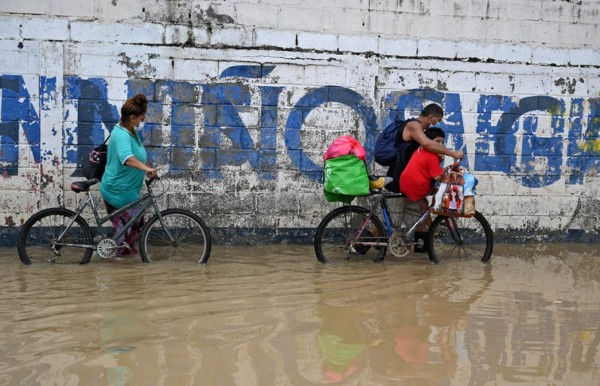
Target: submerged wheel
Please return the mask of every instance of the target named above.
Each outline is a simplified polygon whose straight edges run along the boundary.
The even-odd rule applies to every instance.
[[[428,252],[430,260],[435,263],[439,263],[443,259],[463,259],[480,260],[485,263],[491,258],[493,247],[493,233],[491,228],[484,216],[477,211],[473,217],[453,217],[437,216],[433,222],[427,234],[427,240]]]
[[[74,244],[87,245],[93,244],[93,235],[89,226],[85,220],[70,210],[63,208],[49,208],[38,212],[31,216],[22,227],[19,234],[17,245],[19,258],[23,264],[29,265],[34,262],[57,263],[89,263],[94,249],[73,246]],[[67,230],[67,225],[75,219]]]
[[[386,252],[386,246],[369,245],[376,243],[387,243],[387,232],[378,217],[370,213],[367,209],[357,206],[343,206],[328,213],[318,226],[314,241],[314,245],[317,259],[323,263],[353,260],[369,260],[380,261],[384,259]]]
[[[142,230],[140,241],[140,254],[143,261],[147,262],[162,260],[170,260],[193,261],[199,264],[205,264],[209,257],[211,249],[211,236],[208,228],[200,217],[186,209],[168,209],[161,212],[161,217],[155,216],[148,221]]]

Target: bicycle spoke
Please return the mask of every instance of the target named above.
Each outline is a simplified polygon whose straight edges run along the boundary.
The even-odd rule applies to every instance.
[[[191,212],[181,209],[170,209],[162,212],[162,221],[157,217],[152,218],[145,226],[140,240],[140,252],[145,262],[160,260],[181,260],[194,261],[204,265],[208,259],[211,247],[211,237],[208,229],[201,219]]]
[[[493,245],[493,234],[489,225],[483,216],[477,212],[474,217],[466,218],[463,217],[451,218],[439,216],[435,219],[428,234],[428,245],[430,258],[433,262],[437,263],[443,259],[462,259],[488,261],[491,256]]]
[[[30,264],[34,262],[57,263],[88,263],[93,251],[76,245],[89,245],[92,240],[92,235],[88,225],[81,217],[77,217],[75,222],[71,221],[75,214],[65,208],[50,208],[34,214],[24,225],[19,235],[18,248],[19,257],[24,264]]]
[[[377,217],[369,214],[367,209],[354,206],[349,206],[336,209],[327,215],[318,227],[315,238],[315,251],[319,261],[331,263],[352,260],[381,260],[385,255],[386,248],[384,243],[377,245],[381,238],[387,239],[385,230]]]

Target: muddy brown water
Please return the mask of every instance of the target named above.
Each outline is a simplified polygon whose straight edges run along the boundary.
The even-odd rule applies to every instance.
[[[600,381],[600,259],[598,246],[573,244],[528,245],[497,245],[490,264],[454,260],[431,266],[423,255],[412,254],[402,259],[391,257],[383,263],[352,263],[333,266],[318,264],[311,246],[214,247],[208,266],[165,262],[144,265],[138,260],[105,261],[93,260],[90,265],[22,266],[14,250],[0,249],[0,304],[0,385],[300,385],[323,384],[358,385],[599,385]]]

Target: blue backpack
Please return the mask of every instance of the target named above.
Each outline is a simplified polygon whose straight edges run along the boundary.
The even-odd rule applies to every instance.
[[[386,127],[382,132],[376,142],[374,153],[375,160],[379,165],[386,166],[392,165],[399,153],[399,146],[402,141],[398,138],[399,134],[406,124],[414,119],[402,120],[396,119]]]

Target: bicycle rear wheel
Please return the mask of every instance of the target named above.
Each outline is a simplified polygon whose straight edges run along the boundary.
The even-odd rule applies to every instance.
[[[73,244],[86,245],[93,245],[93,235],[89,226],[85,220],[70,210],[63,208],[49,208],[36,213],[27,220],[20,231],[17,244],[18,254],[22,263],[26,265],[43,262],[48,263],[79,263],[84,264],[89,263],[94,249],[73,246]],[[67,226],[74,217],[76,219],[67,230]]]
[[[314,245],[317,258],[321,263],[332,263],[351,260],[369,260],[380,261],[384,259],[387,246],[379,246],[371,245],[377,242],[387,243],[387,232],[378,217],[370,213],[367,209],[357,206],[344,206],[334,210],[327,214],[318,226],[314,241]]]
[[[211,236],[208,228],[200,217],[186,209],[168,209],[161,212],[161,218],[154,216],[147,222],[142,231],[140,239],[140,256],[145,263],[161,260],[170,260],[193,261],[204,265],[208,260],[211,249]]]
[[[473,217],[453,217],[437,216],[433,222],[428,232],[427,237],[428,252],[430,260],[435,263],[439,263],[443,259],[461,259],[480,260],[485,263],[491,258],[493,247],[493,233],[491,228],[484,216],[477,211]]]

